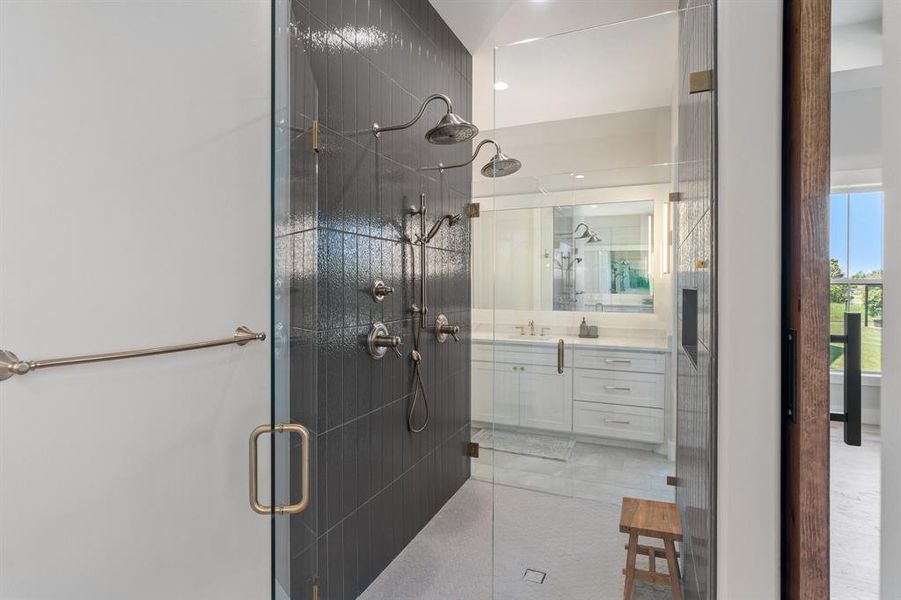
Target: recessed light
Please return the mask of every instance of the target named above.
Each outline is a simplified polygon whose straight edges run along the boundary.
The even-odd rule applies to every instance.
[[[497,81],[494,85],[494,89],[497,91],[504,91],[508,89],[510,85],[505,82],[501,81]]]
[[[584,179],[585,177],[586,176],[582,174],[578,174],[574,176],[576,177],[574,178],[579,179]]]

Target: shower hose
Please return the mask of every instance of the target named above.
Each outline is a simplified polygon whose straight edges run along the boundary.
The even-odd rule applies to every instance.
[[[408,415],[407,421],[409,430],[413,433],[420,433],[425,430],[429,423],[430,419],[430,409],[427,394],[422,380],[421,367],[422,359],[420,351],[420,337],[423,328],[421,322],[417,327],[414,337],[414,347],[411,356],[414,363],[414,394]],[[414,415],[420,395],[421,395],[425,411],[425,419],[420,427],[416,427],[414,419]]]

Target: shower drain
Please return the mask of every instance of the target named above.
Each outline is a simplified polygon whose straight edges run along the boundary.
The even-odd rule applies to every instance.
[[[531,569],[526,569],[524,573],[523,579],[528,582],[532,583],[543,584],[546,577],[546,573],[544,572]]]

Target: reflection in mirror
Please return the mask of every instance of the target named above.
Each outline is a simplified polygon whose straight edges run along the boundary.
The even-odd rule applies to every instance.
[[[564,310],[606,312],[653,312],[653,287],[651,263],[653,251],[653,201],[557,207],[553,211],[555,237],[554,241],[553,282],[554,310]]]
[[[536,310],[652,313],[654,309],[653,259],[654,251],[654,200],[647,200],[483,211],[482,218],[473,221],[473,299],[475,308],[495,308],[505,310]]]

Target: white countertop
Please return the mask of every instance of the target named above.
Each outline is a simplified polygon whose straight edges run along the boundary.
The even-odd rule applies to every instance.
[[[564,335],[532,336],[489,331],[474,331],[471,336],[472,342],[481,343],[546,345],[556,346],[561,338],[567,346],[630,350],[641,350],[659,352],[666,352],[670,350],[669,342],[666,336],[611,336],[602,334],[597,338],[582,338],[571,335]]]

